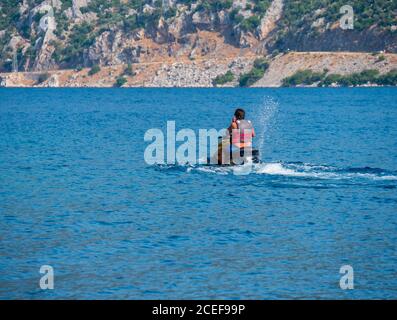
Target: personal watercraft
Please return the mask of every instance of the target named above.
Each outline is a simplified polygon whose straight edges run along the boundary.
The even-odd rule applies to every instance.
[[[229,138],[225,137],[218,137],[218,153],[207,159],[207,164],[216,165],[227,166],[240,165],[248,163],[260,163],[260,153],[258,149],[250,147],[247,147],[239,149],[231,146]]]

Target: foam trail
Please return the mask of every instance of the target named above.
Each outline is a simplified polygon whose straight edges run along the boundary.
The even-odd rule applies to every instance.
[[[250,174],[270,176],[277,177],[286,177],[296,179],[301,179],[323,181],[327,180],[338,181],[349,181],[349,183],[360,183],[363,181],[381,181],[394,183],[397,182],[397,172],[379,169],[365,168],[352,168],[342,169],[330,166],[322,165],[317,165],[305,163],[285,163],[281,162],[263,163],[253,164],[252,171]],[[213,173],[223,175],[234,174],[238,171],[244,171],[244,166],[229,167],[215,166],[199,166],[187,167],[186,172],[194,172]]]
[[[265,163],[258,165],[256,168],[256,173],[259,174],[277,175],[292,176],[303,176],[307,175],[303,172],[299,172],[295,170],[284,167],[281,163]]]
[[[256,119],[254,122],[257,132],[257,138],[258,144],[257,146],[260,152],[263,153],[263,148],[266,136],[266,133],[270,127],[270,121],[274,116],[278,108],[278,102],[274,100],[274,98],[270,96],[264,96],[262,105],[258,109]]]

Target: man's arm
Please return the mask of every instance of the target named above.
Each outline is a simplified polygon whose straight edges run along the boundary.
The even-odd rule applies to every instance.
[[[232,122],[228,129],[229,133],[232,133],[233,128],[234,129],[238,129],[236,122]]]

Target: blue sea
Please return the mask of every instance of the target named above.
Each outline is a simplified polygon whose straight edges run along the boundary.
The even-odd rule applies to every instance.
[[[397,88],[302,89],[0,89],[0,299],[319,299],[397,299]],[[228,127],[236,107],[243,107],[254,124],[257,135],[255,143],[261,152],[261,163],[254,164],[249,175],[235,175],[235,168],[198,165],[148,165],[144,159],[144,152],[149,143],[144,141],[145,131],[154,128],[165,130],[167,121],[175,121],[177,130],[188,128],[195,130]],[[53,266],[54,290],[42,290],[39,285],[41,265]],[[350,265],[354,271],[354,290],[341,290],[340,267]]]

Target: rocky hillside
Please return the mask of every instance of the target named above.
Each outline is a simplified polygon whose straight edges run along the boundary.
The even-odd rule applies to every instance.
[[[357,52],[397,52],[397,2],[392,0],[371,0],[349,1],[314,0],[308,1],[281,0],[70,0],[1,0],[0,7],[0,73],[21,72],[32,72],[31,79],[41,75],[42,80],[55,70],[69,70],[61,74],[72,74],[77,77],[86,68],[98,68],[102,70],[85,76],[94,78],[101,83],[117,83],[121,85],[144,82],[148,85],[190,86],[213,85],[222,85],[228,82],[237,84],[241,75],[251,72],[253,83],[264,75],[264,70],[252,68],[255,59],[265,56],[270,60],[280,54],[292,51]],[[340,28],[340,8],[349,3],[354,9],[354,29],[344,30]],[[70,85],[81,83],[72,79]],[[105,74],[103,70],[114,70]],[[148,72],[155,72],[148,75],[143,74]],[[6,78],[3,74],[3,84]],[[60,83],[68,84],[66,80]]]
[[[282,18],[278,24],[277,31],[272,39],[265,45],[271,50],[318,51],[346,51],[365,52],[378,51],[397,52],[397,2],[393,0],[314,0],[308,1],[290,0],[285,2]],[[342,9],[346,5],[351,6],[354,14],[353,29],[344,29],[340,27],[341,12],[347,12]]]
[[[251,75],[261,69],[255,68],[253,57],[241,57],[237,56],[223,57],[221,63],[216,59],[181,60],[177,62],[170,60],[159,63],[143,63],[135,64],[132,76],[128,66],[123,65],[105,66],[94,68],[56,70],[48,72],[0,73],[0,86],[13,87],[112,87],[116,86],[131,87],[202,87],[221,86],[234,87],[239,86],[242,79],[247,80],[243,86],[266,87],[279,87],[283,85],[286,78],[293,77],[302,70],[310,71],[310,73],[323,75],[331,78],[364,72],[368,70],[376,70],[383,75],[389,75],[389,82],[385,85],[397,85],[397,54],[379,54],[344,52],[340,53],[330,52],[292,52],[284,54],[280,54],[269,60],[267,68],[257,77]],[[302,81],[295,85],[317,85],[320,79],[309,82]],[[377,85],[377,82],[371,83],[370,79],[361,85]],[[331,81],[328,86],[339,85]]]

